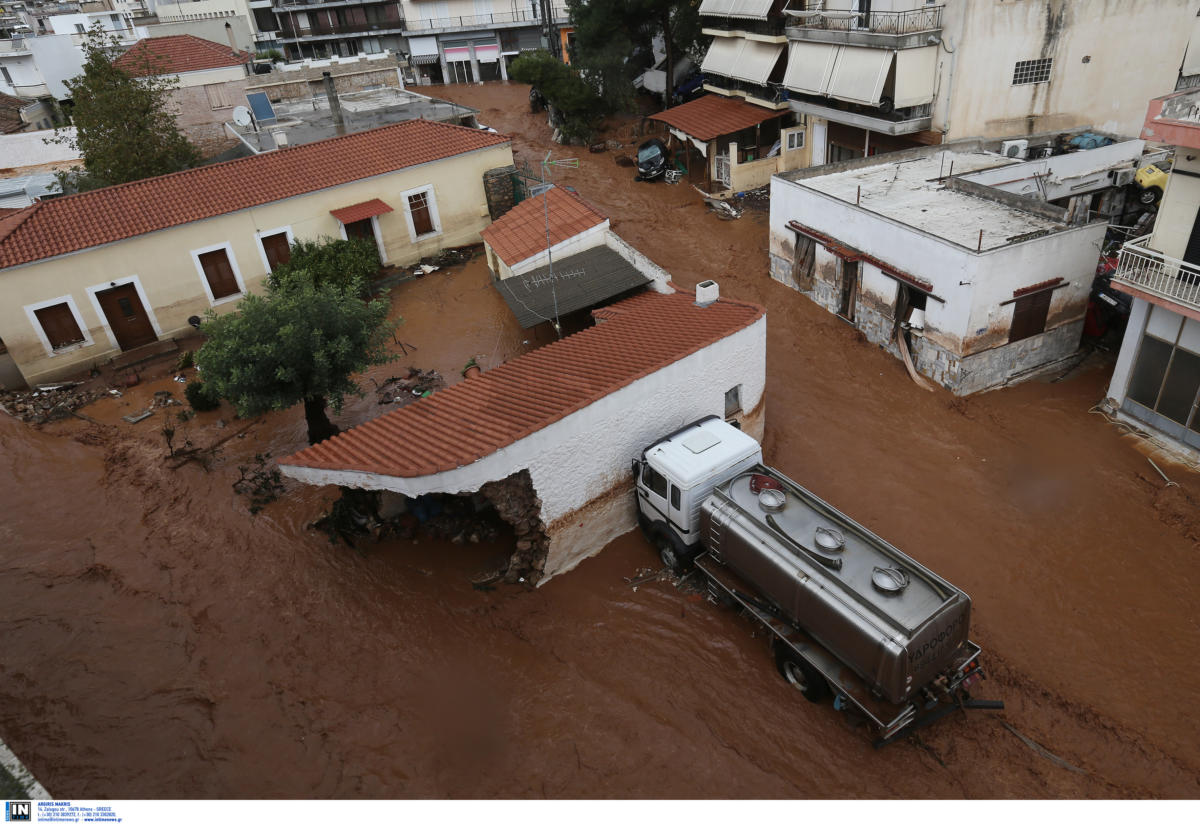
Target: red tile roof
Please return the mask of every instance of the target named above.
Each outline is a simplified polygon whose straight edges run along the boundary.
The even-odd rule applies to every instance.
[[[335,471],[358,471],[398,477],[418,477],[448,471],[479,460],[591,404],[629,384],[751,325],[765,314],[763,307],[724,298],[703,308],[696,305],[694,294],[681,291],[668,295],[646,292],[604,308],[602,323],[521,356],[498,367],[367,422],[282,460],[281,464]]]
[[[509,144],[507,137],[465,127],[422,120],[414,120],[367,131],[42,202],[0,222],[0,269],[75,251],[288,198],[484,148]]]
[[[223,44],[185,34],[142,39],[117,59],[114,64],[129,74],[136,76],[177,74],[187,72],[228,67],[241,66],[252,59],[252,55],[244,51],[235,51],[227,44]]]
[[[380,199],[373,199],[367,201],[331,211],[330,214],[341,223],[346,224],[355,222],[394,211],[392,207]]]
[[[542,196],[532,197],[514,207],[482,231],[483,239],[490,244],[500,259],[511,266],[545,250],[547,244],[546,219],[548,210],[551,246],[604,222],[608,217],[577,194],[555,185],[546,192],[544,206]]]
[[[651,119],[659,120],[696,139],[706,141],[737,132],[786,113],[767,109],[747,103],[739,99],[726,97],[716,94],[710,94],[650,116]]]

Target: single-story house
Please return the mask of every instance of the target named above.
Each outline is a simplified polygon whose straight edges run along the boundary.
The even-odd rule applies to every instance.
[[[223,124],[230,119],[234,106],[246,105],[246,92],[253,55],[235,48],[188,34],[140,39],[113,64],[133,76],[159,76],[177,79],[178,87],[171,91],[170,99],[179,129],[205,153],[217,152],[229,144],[231,137],[225,133]]]
[[[594,307],[636,289],[648,286],[659,292],[670,292],[669,275],[614,234],[607,216],[575,192],[554,185],[543,192],[516,205],[481,232],[494,284],[524,329],[548,322],[561,329],[560,318],[571,313]]]
[[[334,484],[412,497],[430,494],[484,494],[520,536],[509,566],[509,577],[542,582],[569,570],[635,526],[631,462],[645,446],[684,423],[711,414],[721,415],[761,439],[764,419],[766,317],[763,307],[718,297],[716,285],[706,281],[695,292],[643,293],[595,311],[596,325],[535,350],[402,408],[396,409],[280,461],[285,475],[312,485]]]
[[[40,202],[0,217],[0,336],[26,381],[35,383],[61,377],[156,340],[190,332],[187,319],[211,308],[224,312],[246,292],[258,286],[295,240],[355,235],[375,240],[382,262],[404,266],[447,247],[476,242],[489,220],[489,197],[484,188],[485,172],[512,165],[511,143],[506,137],[460,126],[416,120],[310,144]]]
[[[664,122],[669,130],[668,149],[673,158],[681,156],[691,182],[714,194],[728,194],[746,191],[767,185],[774,173],[805,167],[809,158],[805,145],[805,126],[789,109],[768,108],[719,94],[709,94],[650,116],[650,119]]]
[[[1103,219],[1089,220],[1087,208],[1068,208],[961,178],[986,169],[1017,166],[1008,177],[1023,178],[1020,162],[984,148],[979,140],[948,147],[927,147],[785,173],[771,178],[769,274],[776,280],[807,295],[858,328],[868,337],[959,396],[998,386],[1074,353],[1078,348],[1098,255],[1107,227]]]

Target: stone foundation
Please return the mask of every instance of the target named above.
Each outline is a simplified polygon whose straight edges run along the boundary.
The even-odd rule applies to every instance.
[[[516,547],[511,557],[505,580],[513,584],[523,577],[526,582],[536,583],[543,577],[550,541],[541,518],[541,502],[535,491],[528,470],[523,470],[501,481],[495,481],[484,484],[480,491],[493,506],[502,519],[512,525],[516,538]]]

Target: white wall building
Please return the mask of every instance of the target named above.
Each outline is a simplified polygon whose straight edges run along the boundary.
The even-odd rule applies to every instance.
[[[1078,348],[1090,288],[1106,226],[1103,220],[1072,226],[1064,208],[959,178],[1000,167],[1019,180],[1021,164],[969,142],[950,149],[917,149],[777,175],[771,181],[770,275],[853,323],[873,342],[902,357],[908,352],[917,370],[960,396],[993,387],[1074,352]]]
[[[541,582],[568,570],[635,526],[631,462],[648,444],[688,422],[715,413],[737,422],[749,433],[761,439],[764,412],[766,320],[762,307],[725,299],[701,307],[692,293],[659,294],[647,292],[597,311],[597,325],[354,428],[281,461],[283,473],[306,483],[391,491],[412,498],[431,493],[470,494],[493,484],[528,478],[529,500],[538,502],[537,531],[514,556],[535,548],[529,567],[518,571]]]
[[[1200,450],[1200,159],[1200,90],[1186,90],[1151,101],[1142,134],[1145,139],[1176,146],[1175,161],[1159,210],[1153,233],[1124,245],[1112,285],[1134,297],[1123,342],[1109,387],[1107,402],[1117,414],[1187,447]]]

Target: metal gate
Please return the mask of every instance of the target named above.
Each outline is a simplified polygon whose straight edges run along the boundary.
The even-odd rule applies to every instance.
[[[731,174],[730,159],[728,154],[719,154],[715,156],[715,180],[727,187],[731,187]]]

